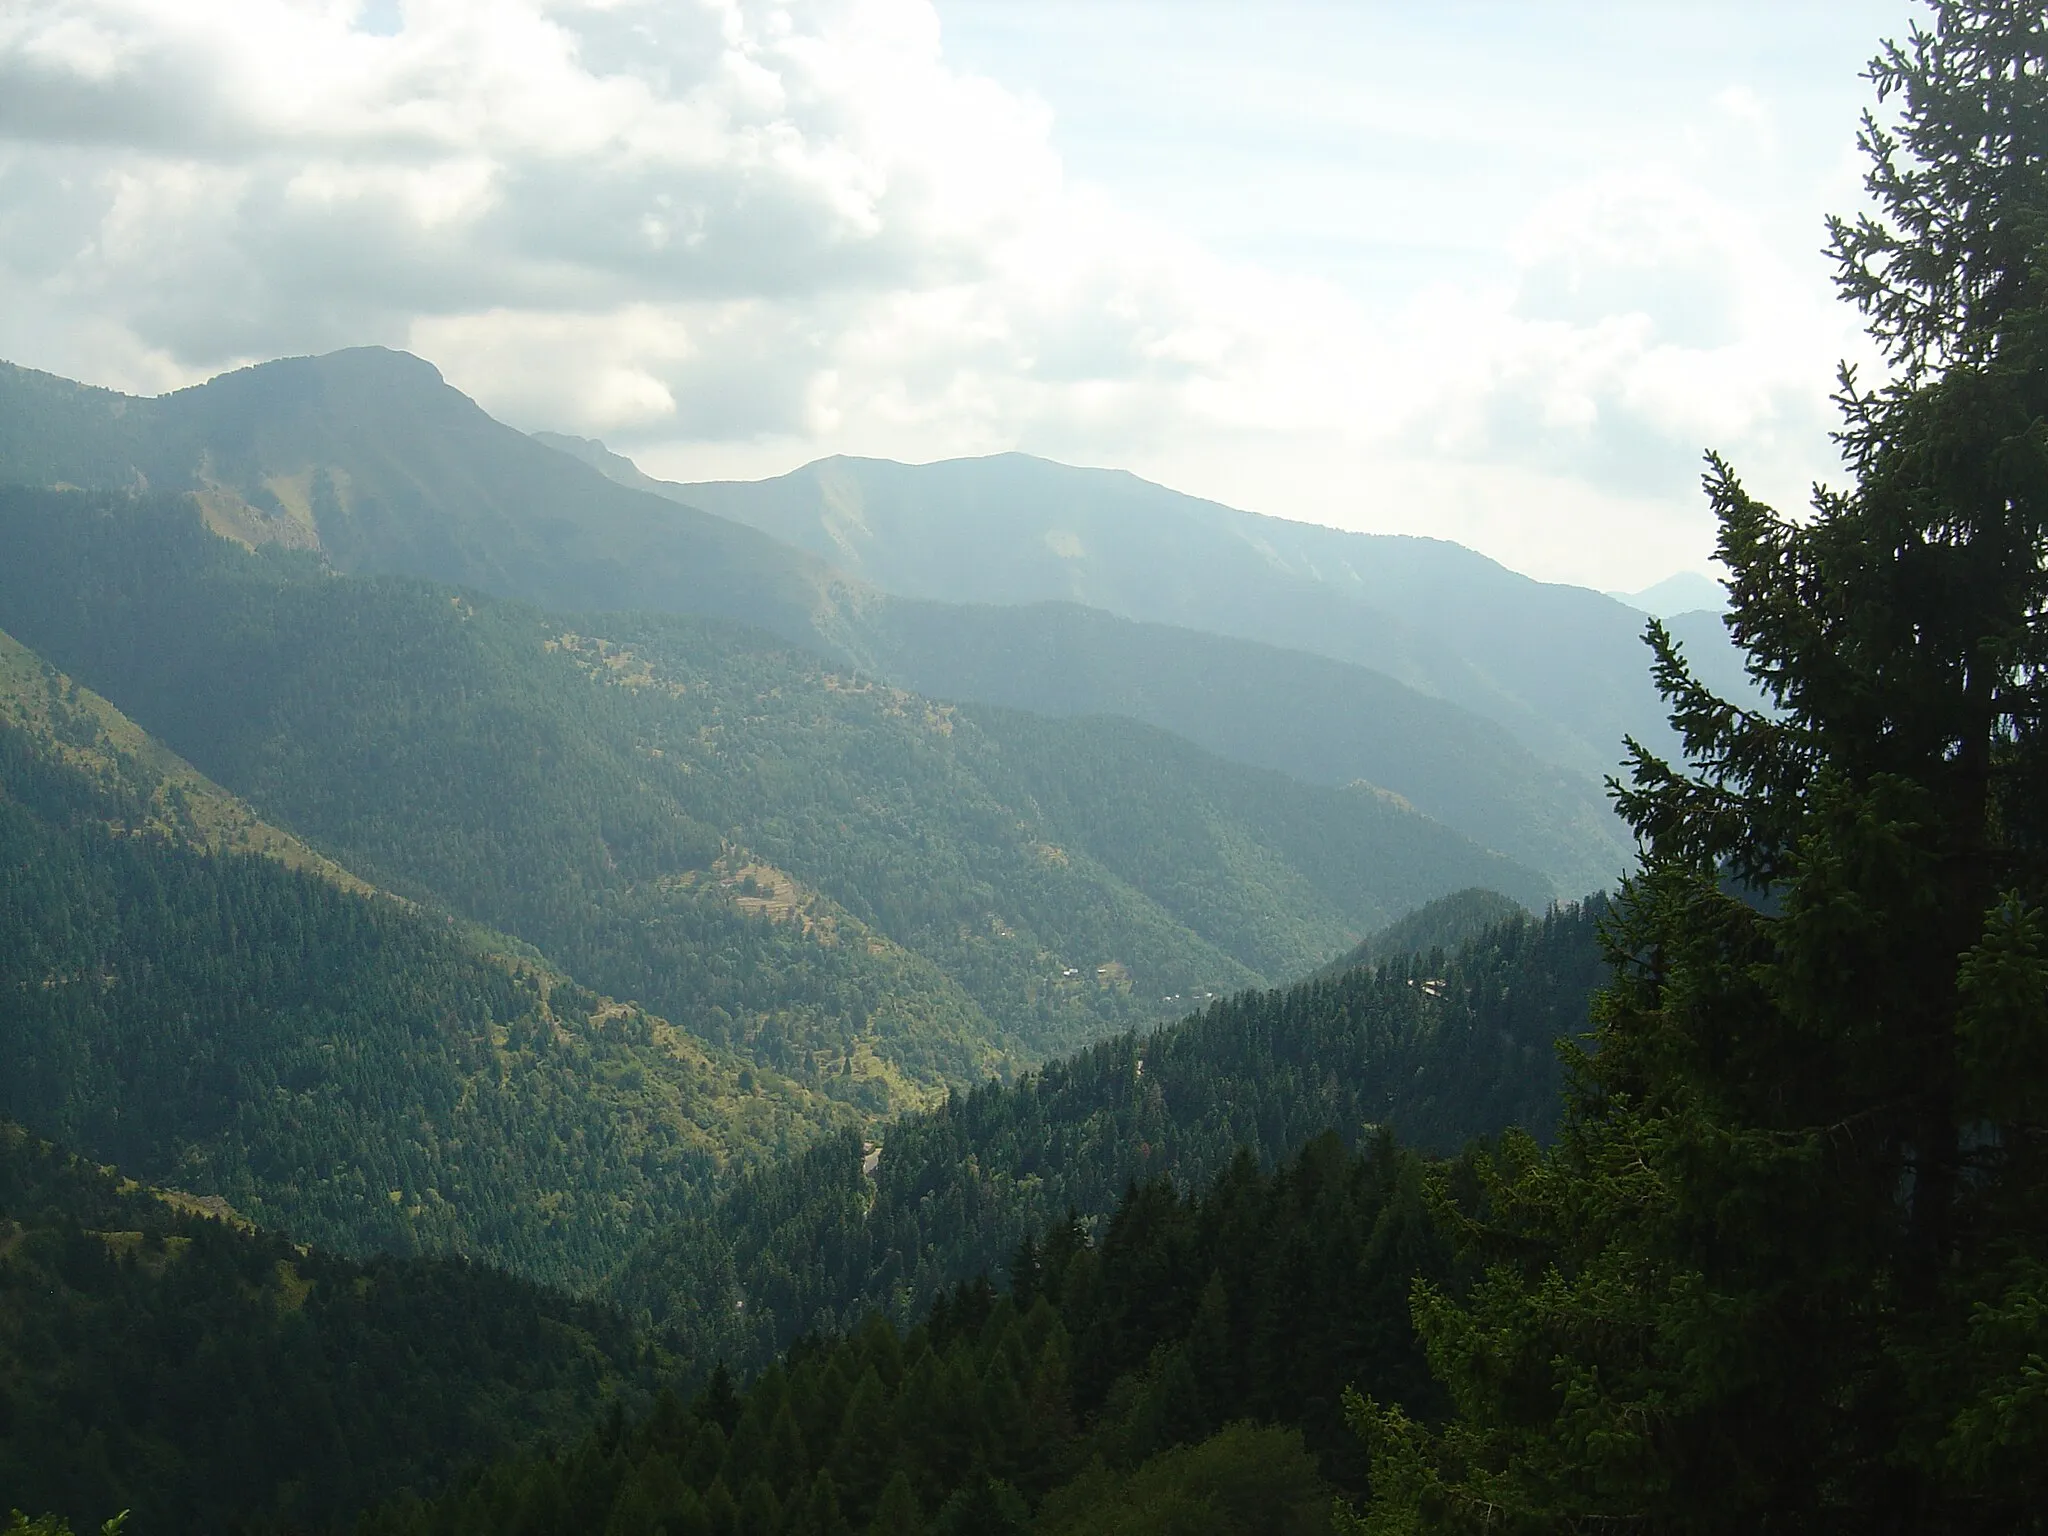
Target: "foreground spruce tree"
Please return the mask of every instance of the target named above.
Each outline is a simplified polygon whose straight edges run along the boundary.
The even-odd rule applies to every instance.
[[[1621,803],[1646,851],[1609,934],[1613,972],[1554,1153],[1511,1140],[1491,1162],[1478,1199],[1439,1197],[1485,1276],[1462,1298],[1420,1284],[1414,1313],[1456,1415],[1437,1431],[1367,1401],[1354,1406],[1375,1458],[1364,1532],[1577,1530],[1986,1532],[2048,1529],[2048,746],[2043,739],[2048,633],[2048,18],[2041,5],[1956,0],[1872,65],[1880,102],[1899,109],[1895,130],[1865,120],[1875,217],[1830,225],[1840,284],[1888,355],[1892,383],[1867,394],[1844,372],[1845,444],[1854,484],[1795,521],[1753,501],[1719,459],[1707,475],[1731,582],[1731,626],[1777,710],[1747,714],[1706,695],[1655,624],[1656,670],[1687,748],[1676,769],[1639,750]]]

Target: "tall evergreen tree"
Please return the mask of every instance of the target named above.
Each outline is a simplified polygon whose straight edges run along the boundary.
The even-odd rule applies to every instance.
[[[1660,625],[1650,625],[1656,673],[1686,744],[1682,767],[1635,749],[1630,785],[1618,794],[1646,855],[1608,933],[1612,971],[1554,1153],[1511,1139],[1469,1198],[1438,1197],[1487,1267],[1463,1297],[1418,1283],[1413,1310],[1456,1413],[1437,1431],[1361,1400],[1355,1414],[1373,1449],[1375,1493],[1360,1530],[2014,1531],[2048,1526],[2048,803],[2043,710],[2048,541],[2048,17],[2036,0],[1935,0],[1930,25],[1883,49],[1869,74],[1897,126],[1865,118],[1872,214],[1829,225],[1843,294],[1862,308],[1891,368],[1887,385],[1867,392],[1844,370],[1842,443],[1854,482],[1794,519],[1755,502],[1719,458],[1706,476],[1731,580],[1731,626],[1774,710],[1746,712],[1706,693]]]

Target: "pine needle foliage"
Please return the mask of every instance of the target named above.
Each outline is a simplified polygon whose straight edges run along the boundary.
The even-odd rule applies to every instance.
[[[2023,1531],[2048,1524],[2048,894],[2043,699],[2048,560],[2048,22],[2037,4],[1953,0],[1870,67],[1881,102],[1898,105],[1896,128],[1864,123],[1873,213],[1829,226],[1843,295],[1863,310],[1893,378],[1869,392],[1844,370],[1840,440],[1854,480],[1794,519],[1757,502],[1718,457],[1705,477],[1731,582],[1730,627],[1772,709],[1738,709],[1700,687],[1662,625],[1648,626],[1656,675],[1686,749],[1674,765],[1638,747],[1619,803],[1646,852],[1606,934],[1612,971],[1553,1152],[1513,1139],[1484,1162],[1476,1197],[1437,1202],[1486,1276],[1462,1296],[1418,1282],[1412,1311],[1456,1412],[1434,1428],[1362,1398],[1353,1407],[1375,1461],[1360,1531]]]

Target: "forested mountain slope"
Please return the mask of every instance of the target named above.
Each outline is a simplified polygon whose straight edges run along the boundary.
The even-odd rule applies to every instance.
[[[319,548],[340,571],[401,573],[460,583],[562,610],[641,610],[722,615],[762,626],[796,644],[922,693],[1058,714],[1126,713],[1235,758],[1315,783],[1370,782],[1392,790],[1469,836],[1545,873],[1562,896],[1606,880],[1627,856],[1593,775],[1547,766],[1489,723],[1375,673],[1298,652],[1164,627],[1139,627],[1074,607],[1038,607],[1022,612],[897,600],[753,529],[630,489],[494,421],[417,359],[377,348],[262,364],[159,399],[137,399],[0,364],[0,482],[194,492],[215,529],[248,542]],[[1201,630],[1228,628],[1192,608],[1177,620]]]
[[[1519,921],[1528,914],[1512,899],[1482,888],[1474,888],[1447,895],[1412,911],[1367,938],[1323,970],[1322,975],[1337,975],[1360,966],[1383,964],[1438,949],[1454,954],[1468,943],[1482,938],[1494,927]]]
[[[452,1536],[467,1531],[693,1536],[736,1530],[877,1536],[1307,1536],[1332,1529],[1333,1486],[1355,1495],[1366,1486],[1367,1462],[1344,1420],[1343,1393],[1354,1386],[1423,1414],[1441,1406],[1406,1317],[1410,1284],[1458,1275],[1450,1244],[1431,1225],[1420,1158],[1383,1140],[1355,1156],[1327,1135],[1270,1173],[1246,1155],[1189,1197],[1163,1181],[1131,1188],[1093,1245],[1063,1222],[1022,1247],[1006,1294],[982,1283],[961,1288],[905,1332],[874,1316],[849,1335],[807,1341],[738,1394],[718,1379],[687,1408],[670,1402],[637,1426],[598,1428],[568,1455],[511,1460],[427,1505],[399,1502],[365,1524],[366,1536]]]
[[[490,951],[491,938],[363,888],[162,750],[100,700],[0,636],[0,1114],[148,1179],[223,1198],[260,1221],[339,1250],[470,1254],[518,1272],[587,1287],[718,1170],[805,1146],[823,1127],[859,1121],[855,1108],[577,986],[542,964]]]
[[[648,1006],[680,1026],[875,1108],[946,1082],[975,1082],[1010,1052],[1038,1057],[1176,1010],[1184,999],[1301,975],[1395,915],[1451,889],[1480,883],[1540,902],[1543,880],[1367,789],[1319,789],[1222,761],[1164,734],[1114,719],[1051,722],[1007,712],[933,705],[709,622],[646,616],[563,617],[405,581],[334,577],[305,554],[247,551],[203,531],[187,502],[0,492],[0,623],[109,697],[202,769],[366,877],[531,942],[583,983]]]
[[[1435,539],[1359,534],[1248,513],[1169,490],[1123,472],[1077,468],[1017,454],[916,465],[835,456],[771,480],[649,486],[678,501],[748,523],[900,596],[978,603],[1075,602],[1127,617],[1242,637],[1356,663],[1495,719],[1547,760],[1599,778],[1619,764],[1624,734],[1660,744],[1670,740],[1662,706],[1649,680],[1640,613],[1595,591],[1534,581],[1460,546]]]
[[[0,1475],[9,1499],[88,1530],[119,1508],[135,1536],[191,1536],[229,1530],[341,1531],[369,1504],[383,1505],[360,1529],[384,1535],[481,1530],[695,1536],[742,1530],[983,1536],[1000,1531],[1324,1531],[1334,1487],[1358,1491],[1366,1466],[1344,1424],[1341,1393],[1355,1384],[1422,1411],[1437,1404],[1403,1308],[1409,1283],[1457,1273],[1449,1245],[1430,1228],[1418,1158],[1381,1137],[1354,1156],[1327,1134],[1269,1173],[1243,1154],[1193,1198],[1163,1180],[1130,1189],[1093,1240],[1063,1221],[1021,1243],[1001,1293],[981,1279],[951,1291],[907,1332],[875,1315],[845,1338],[809,1340],[744,1388],[688,1365],[612,1313],[449,1260],[346,1261],[196,1209],[188,1197],[141,1188],[0,1124]],[[690,1405],[660,1388],[703,1382]]]
[[[336,1530],[359,1510],[408,1489],[431,1492],[467,1463],[570,1439],[613,1407],[644,1413],[678,1364],[601,1305],[574,1301],[457,1260],[380,1258],[356,1263],[201,1210],[189,1197],[144,1189],[0,1122],[0,1504],[66,1516],[82,1532],[126,1508],[130,1536],[208,1536],[237,1529]]]
[[[1396,790],[1419,810],[1548,875],[1561,897],[1612,885],[1635,855],[1595,778],[1542,760],[1493,720],[1394,681],[1383,673],[1328,657],[1186,628],[1139,622],[1069,603],[979,607],[901,600],[866,607],[860,634],[871,663],[905,686],[935,697],[983,700],[1054,716],[1112,713],[1147,721],[1227,757],[1280,771],[1310,783],[1343,784],[1359,779]]]
[[[1606,976],[1597,934],[1607,906],[1598,899],[1537,918],[1517,915],[1447,954],[1437,949],[1277,991],[1239,995],[1167,1029],[1110,1040],[1008,1086],[991,1085],[879,1130],[879,1148],[852,1134],[828,1140],[798,1159],[747,1175],[713,1206],[652,1237],[615,1278],[610,1293],[637,1315],[677,1327],[698,1355],[758,1365],[804,1331],[850,1329],[873,1307],[907,1324],[953,1283],[1004,1263],[1019,1240],[1074,1211],[1091,1224],[1111,1212],[1130,1181],[1169,1175],[1186,1188],[1200,1188],[1244,1147],[1269,1166],[1328,1129],[1348,1142],[1381,1125],[1420,1148],[1453,1153],[1469,1139],[1521,1124],[1542,1133],[1556,1123],[1562,1081],[1553,1042],[1585,1033],[1589,997]]]
[[[100,696],[78,684],[9,635],[0,630],[0,723],[13,728],[10,740],[21,764],[49,786],[70,778],[83,805],[99,794],[111,824],[130,834],[157,837],[203,852],[258,854],[352,892],[370,894],[376,889],[271,823],[156,741]],[[0,791],[19,799],[23,783],[0,778]]]

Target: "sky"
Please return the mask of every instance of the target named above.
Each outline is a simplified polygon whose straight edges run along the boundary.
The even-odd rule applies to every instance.
[[[1624,590],[1709,564],[1714,530],[1696,486],[1704,450],[1726,453],[1755,490],[1789,510],[1837,470],[1828,438],[1837,361],[1870,363],[1854,314],[1833,297],[1822,216],[1859,207],[1865,61],[1920,12],[1909,0],[1335,3],[1103,0],[13,0],[0,10],[0,358],[137,393],[159,393],[256,360],[370,343],[410,349],[512,425],[597,436],[667,479],[760,478],[834,452],[917,460],[1015,450],[1117,468],[1251,510],[1345,527],[1449,537],[1540,578]]]

